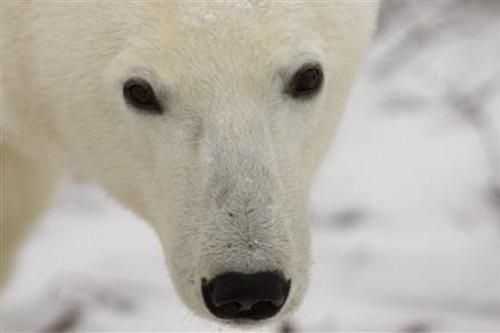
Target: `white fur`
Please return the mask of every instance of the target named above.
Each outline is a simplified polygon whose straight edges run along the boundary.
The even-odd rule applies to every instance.
[[[292,281],[291,293],[282,315],[298,306],[305,291],[310,263],[307,206],[310,179],[338,121],[362,53],[373,30],[377,7],[376,1],[286,2],[251,2],[89,1],[70,2],[5,0],[3,4],[3,137],[4,159],[13,164],[4,174],[14,184],[6,186],[7,197],[23,188],[43,184],[40,194],[22,198],[22,204],[6,206],[5,226],[29,225],[42,210],[40,203],[47,195],[53,174],[77,170],[98,183],[116,200],[145,219],[156,231],[165,250],[167,263],[178,291],[184,301],[195,313],[213,318],[202,303],[200,281],[226,271],[254,272],[264,270],[282,270]],[[161,117],[141,114],[124,103],[121,88],[126,79],[138,75],[149,80],[166,103],[166,111]],[[325,75],[324,87],[318,96],[308,101],[296,101],[283,94],[284,84],[302,64],[309,61],[321,62]],[[28,179],[22,165],[37,166],[28,184],[18,179]],[[15,246],[9,245],[2,257],[8,261]],[[12,243],[20,237],[5,233]],[[21,216],[21,210],[34,212],[28,217]]]

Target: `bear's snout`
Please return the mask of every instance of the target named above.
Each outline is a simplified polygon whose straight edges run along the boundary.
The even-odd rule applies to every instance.
[[[281,272],[260,272],[249,274],[234,272],[228,272],[217,276],[208,282],[203,278],[202,285],[202,292],[205,304],[209,311],[218,318],[238,320],[238,319],[261,320],[272,317],[277,314],[286,302],[290,290],[291,280],[286,280]]]

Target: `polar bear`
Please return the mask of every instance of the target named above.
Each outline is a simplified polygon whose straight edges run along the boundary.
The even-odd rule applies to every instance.
[[[368,44],[376,21],[378,1],[285,2],[246,1],[242,2],[98,1],[91,0],[82,2],[5,0],[2,4],[2,166],[3,201],[2,212],[2,282],[12,264],[13,254],[27,232],[50,201],[50,196],[62,176],[77,171],[98,184],[116,201],[148,222],[157,234],[166,255],[166,262],[178,293],[186,305],[196,314],[231,324],[259,323],[284,316],[298,306],[308,283],[309,256],[308,197],[310,180],[336,126],[364,50]]]

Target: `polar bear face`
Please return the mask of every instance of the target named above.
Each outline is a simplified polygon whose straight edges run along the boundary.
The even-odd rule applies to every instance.
[[[245,323],[283,316],[298,306],[307,286],[309,267],[308,191],[311,177],[338,121],[362,52],[368,42],[375,21],[376,3],[351,2],[304,4],[278,3],[196,3],[191,5],[166,2],[136,2],[118,10],[110,20],[108,28],[116,37],[106,51],[97,87],[81,83],[80,105],[87,101],[85,112],[68,113],[63,127],[74,156],[81,156],[81,167],[104,187],[110,195],[148,221],[157,233],[165,251],[168,266],[177,290],[187,306],[200,315],[233,323]]]

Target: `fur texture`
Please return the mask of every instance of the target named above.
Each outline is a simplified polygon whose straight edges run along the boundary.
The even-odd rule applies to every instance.
[[[368,43],[375,22],[377,1],[293,2],[213,2],[127,1],[39,2],[8,0],[3,2],[3,132],[2,150],[6,165],[4,194],[14,199],[6,201],[2,222],[6,227],[5,238],[15,245],[43,209],[47,194],[59,175],[78,170],[99,184],[111,197],[146,220],[156,231],[165,251],[168,266],[180,296],[194,312],[213,319],[203,304],[200,288],[201,280],[227,271],[254,272],[265,270],[281,270],[293,281],[290,296],[281,314],[286,314],[300,303],[306,287],[309,267],[308,200],[309,182],[339,119],[363,50]],[[137,76],[147,79],[165,103],[167,112],[160,116],[145,115],[127,105],[123,99],[122,86],[126,79]],[[283,94],[284,85],[301,65],[313,61],[321,63],[326,78],[322,90],[313,100],[297,101]],[[15,246],[9,245],[1,259],[9,261]],[[33,188],[33,195],[20,197],[17,193]]]

